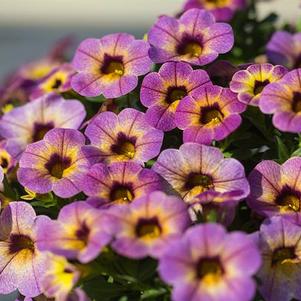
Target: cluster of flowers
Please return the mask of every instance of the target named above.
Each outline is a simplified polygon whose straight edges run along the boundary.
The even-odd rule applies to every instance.
[[[296,139],[301,131],[301,36],[282,31],[276,32],[267,45],[268,62],[234,66],[224,61],[206,69],[219,55],[229,52],[235,43],[231,25],[222,22],[231,20],[235,11],[248,5],[242,0],[191,0],[186,2],[183,13],[178,17],[161,16],[152,27],[144,40],[137,40],[128,33],[109,34],[99,39],[86,39],[78,47],[71,63],[65,62],[62,53],[69,41],[63,40],[46,58],[24,66],[9,78],[1,91],[0,156],[2,184],[0,226],[0,294],[6,294],[19,290],[18,300],[72,300],[86,301],[91,297],[89,290],[85,290],[85,282],[92,278],[103,279],[98,285],[119,281],[99,268],[98,259],[109,252],[135,261],[150,257],[158,263],[158,276],[165,295],[176,301],[251,301],[257,292],[267,301],[289,301],[294,298],[301,301],[301,287],[298,280],[301,275],[301,159],[296,156],[280,163],[272,160],[255,161],[247,178],[242,162],[226,153],[221,144],[242,125],[244,111],[256,108],[256,116],[272,115],[273,130],[288,132]],[[251,218],[258,225],[250,231],[234,225],[241,208],[252,211]],[[213,81],[219,74],[226,68],[227,86],[218,86]],[[140,289],[141,296],[146,296],[146,290]]]

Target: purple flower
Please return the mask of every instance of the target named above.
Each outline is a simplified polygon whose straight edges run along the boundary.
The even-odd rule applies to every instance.
[[[107,212],[109,219],[109,224],[114,235],[115,239],[111,245],[114,250],[120,254],[132,258],[142,258],[147,256],[151,256],[157,258],[161,256],[168,245],[182,234],[189,224],[189,218],[186,205],[180,198],[173,196],[168,196],[162,192],[156,191],[143,196],[127,206],[118,206],[110,208]]]
[[[266,48],[266,52],[269,59],[272,63],[277,64],[284,65],[292,69],[301,67],[301,33],[292,34],[288,32],[284,31],[278,31],[273,34],[271,39],[268,43]]]
[[[117,115],[112,112],[103,112],[96,116],[89,124],[85,132],[85,134],[90,140],[93,147],[87,146],[83,148],[84,154],[86,150],[90,153],[94,150],[95,154],[99,153],[99,159],[107,163],[122,161],[135,161],[142,164],[155,157],[159,154],[163,139],[163,132],[150,126],[145,119],[145,114],[134,109],[128,108],[123,110]]]
[[[165,253],[160,259],[159,268],[159,272],[162,279],[173,286],[172,299],[174,301],[192,300],[190,301],[202,300],[223,301],[227,300],[236,301],[248,301],[252,299],[256,290],[255,282],[252,277],[260,266],[261,260],[259,252],[255,244],[252,239],[242,232],[238,232],[226,233],[225,229],[220,225],[216,224],[206,224],[193,227],[186,231],[182,238],[170,244]]]
[[[79,73],[72,78],[71,85],[75,91],[84,96],[88,96],[92,97],[102,94],[107,98],[116,98],[126,94],[135,89],[138,83],[138,76],[146,74],[150,69],[151,65],[151,61],[148,55],[149,46],[147,42],[140,40],[136,40],[133,36],[126,33],[118,33],[107,35],[100,39],[87,39],[82,42],[76,51],[73,61],[73,66]]]
[[[187,10],[193,8],[205,9],[211,12],[214,16],[217,21],[226,21],[226,22],[231,20],[235,12],[238,10],[244,9],[247,5],[246,0],[186,0],[184,7],[184,10]]]
[[[140,95],[142,104],[147,107],[146,118],[149,123],[153,126],[164,131],[168,131],[174,129],[176,126],[174,119],[176,110],[182,98],[190,94],[194,91],[196,92],[201,87],[206,84],[211,83],[209,76],[204,70],[193,70],[189,64],[181,62],[169,62],[162,65],[158,73],[154,72],[146,75],[142,83],[141,91]]]
[[[301,228],[300,226],[280,217],[273,217],[273,218],[264,222],[261,227],[258,236],[258,242],[261,250],[263,262],[262,266],[257,275],[260,281],[259,284],[259,291],[265,300],[274,301],[284,301],[297,300],[301,299],[300,276],[301,278],[301,242],[300,238]]]
[[[279,81],[287,72],[286,68],[280,65],[274,66],[270,64],[255,64],[250,66],[245,70],[241,70],[235,73],[230,84],[230,88],[232,92],[238,93],[238,99],[242,102],[249,105],[258,106],[263,91],[265,87],[271,83]]]
[[[182,100],[177,109],[175,117],[175,122],[177,127],[184,130],[183,137],[184,142],[194,142],[206,144],[210,144],[214,140],[220,141],[227,137],[231,133],[238,128],[242,120],[239,114],[243,112],[246,108],[246,105],[238,101],[236,94],[230,91],[230,89],[212,85],[208,85],[201,88],[187,96]]]
[[[84,181],[85,175],[90,165],[88,157],[83,155],[80,150],[85,142],[85,137],[79,131],[71,129],[63,129],[59,128],[50,130],[41,141],[28,145],[26,149],[22,155],[19,163],[20,167],[17,174],[19,182],[26,188],[34,192],[42,194],[52,191],[57,195],[63,198],[67,198],[76,195],[81,191],[79,187],[80,183]]]
[[[44,220],[38,224],[37,243],[39,249],[43,251],[50,251],[56,254],[64,256],[71,259],[77,259],[83,263],[87,263],[97,257],[103,248],[105,246],[110,242],[111,236],[106,229],[104,225],[103,212],[94,208],[85,202],[83,201],[77,201],[63,207],[58,216],[57,220]]]
[[[86,177],[86,181],[83,184],[82,189],[86,195],[99,198],[99,202],[103,203],[103,205],[120,204],[126,204],[131,202],[137,198],[155,190],[162,190],[162,179],[153,171],[142,167],[138,164],[134,162],[117,162],[109,165],[103,164],[101,163],[93,165],[90,169]]]
[[[80,126],[86,115],[84,106],[78,100],[65,100],[61,97],[54,94],[48,94],[22,106],[16,108],[5,114],[0,121],[0,136],[6,139],[6,149],[12,156],[18,158],[24,150],[28,144],[41,140],[50,129],[57,128],[71,128],[76,129]]]
[[[36,241],[37,221],[45,218],[41,217],[37,218],[34,209],[28,204],[24,202],[12,202],[2,211],[0,218],[0,294],[8,294],[18,289],[21,294],[28,297],[34,297],[40,295],[42,292],[37,276],[41,274],[47,265],[47,254],[39,251],[36,246]]]
[[[80,273],[78,269],[73,265],[66,260],[65,257],[57,256],[50,253],[48,257],[47,265],[47,269],[44,270],[43,274],[39,276],[40,283],[42,288],[43,294],[49,298],[54,298],[59,301],[67,301],[70,294],[80,277]]]
[[[282,165],[270,160],[266,160],[259,163],[249,175],[249,180],[251,191],[248,201],[248,205],[258,214],[262,216],[269,217],[276,215],[281,215],[296,221],[301,222],[301,217],[300,213],[301,209],[301,187],[300,183],[301,165],[301,158],[295,157],[288,160]]]
[[[192,9],[187,11],[178,19],[166,16],[161,16],[148,33],[148,40],[151,45],[150,54],[151,59],[156,63],[162,63],[168,61],[185,61],[194,65],[198,65],[202,66],[208,64],[216,59],[218,55],[230,51],[233,46],[234,41],[233,32],[231,26],[225,23],[215,23],[214,15],[204,10],[196,9]]]
[[[301,132],[301,69],[296,69],[286,74],[282,79],[275,83],[268,85],[261,94],[261,98],[259,104],[260,110],[264,113],[269,114],[273,114],[273,123],[276,128],[282,131],[289,132],[297,133]]]
[[[65,63],[55,68],[38,84],[36,88],[34,88],[31,94],[31,99],[34,99],[48,93],[54,92],[57,93],[62,93],[71,90],[71,79],[75,72],[73,68],[70,64]]]
[[[239,200],[245,198],[249,193],[249,185],[245,175],[244,169],[240,162],[234,159],[230,158],[225,159],[222,153],[218,148],[194,143],[186,143],[181,146],[179,150],[175,149],[168,149],[163,151],[159,156],[158,160],[153,166],[153,170],[160,174],[182,197],[186,202],[191,203],[197,195],[200,199],[199,195],[207,191],[215,191],[220,193],[236,191],[236,196],[232,195],[232,200]]]

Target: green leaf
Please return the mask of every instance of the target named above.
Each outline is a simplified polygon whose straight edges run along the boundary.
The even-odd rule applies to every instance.
[[[289,152],[287,147],[283,142],[280,137],[276,136],[275,135],[277,146],[279,163],[283,163],[284,162],[290,157]]]

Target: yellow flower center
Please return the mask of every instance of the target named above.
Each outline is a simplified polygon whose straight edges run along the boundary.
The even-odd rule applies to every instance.
[[[71,159],[68,157],[62,157],[58,154],[53,154],[50,158],[48,162],[45,164],[45,168],[49,171],[50,175],[58,179],[60,179],[63,177],[64,173],[65,170],[71,166]]]
[[[102,64],[101,71],[102,73],[107,75],[120,76],[124,75],[125,71],[124,65],[123,63],[122,56],[116,56],[114,57],[106,54],[104,57],[103,66]]]
[[[265,87],[266,86],[271,82],[269,80],[259,81],[256,80],[254,84],[254,88],[253,92],[255,96],[261,93]]]
[[[205,259],[201,259],[198,264],[197,267],[197,278],[204,282],[208,285],[216,284],[221,278],[223,274],[223,269],[218,258],[207,258]]]
[[[121,204],[125,204],[130,202],[134,199],[134,195],[130,188],[125,186],[118,186],[114,188],[113,188],[110,194],[110,200],[115,203]]]
[[[199,43],[195,42],[189,42],[184,46],[181,54],[184,55],[186,55],[192,58],[195,57],[199,57],[202,53],[202,47]]]
[[[207,190],[213,187],[213,181],[211,177],[207,175],[202,174],[190,173],[192,174],[188,175],[187,180],[185,185],[187,189],[191,189],[198,186],[202,188],[202,192],[203,191]]]
[[[166,98],[166,102],[169,104],[172,104],[174,102],[179,101],[185,97],[186,95],[187,97],[187,92],[185,87],[170,87],[168,90]]]
[[[296,258],[295,251],[296,250],[292,247],[286,247],[277,249],[273,252],[272,259],[272,263],[273,265],[277,264],[281,264],[292,261],[292,260]]]
[[[136,234],[139,238],[148,239],[154,239],[160,236],[161,234],[161,228],[157,218],[152,218],[148,219],[140,219],[137,224],[136,229]]]
[[[33,240],[28,236],[27,235],[19,234],[11,234],[10,239],[9,249],[9,253],[12,254],[19,252],[23,250],[28,250],[32,252],[34,252],[35,248]]]
[[[276,200],[276,204],[282,207],[287,211],[292,211],[296,212],[300,211],[300,197],[296,194],[294,192],[288,191],[287,191],[280,193],[280,194]]]
[[[128,141],[123,141],[125,142],[122,142],[118,145],[116,145],[116,148],[115,152],[119,155],[123,155],[129,158],[130,159],[134,158],[135,154],[135,148],[134,144]]]
[[[212,124],[216,124],[220,123],[223,119],[223,114],[220,110],[218,105],[213,105],[215,106],[205,107],[201,108],[201,113],[200,120],[201,124],[207,124],[211,123]]]

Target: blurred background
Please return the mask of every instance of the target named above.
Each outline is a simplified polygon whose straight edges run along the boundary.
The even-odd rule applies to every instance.
[[[105,34],[118,31],[127,31],[141,38],[160,14],[174,14],[180,10],[184,0],[50,0],[0,0],[0,79],[21,64],[38,58],[46,54],[48,50],[55,41],[64,36],[70,35],[74,36],[76,42],[88,37],[100,37]],[[292,22],[300,15],[298,8],[301,0],[268,0],[259,2],[259,14],[263,17],[272,11],[277,11],[280,15],[279,23],[285,20]]]

